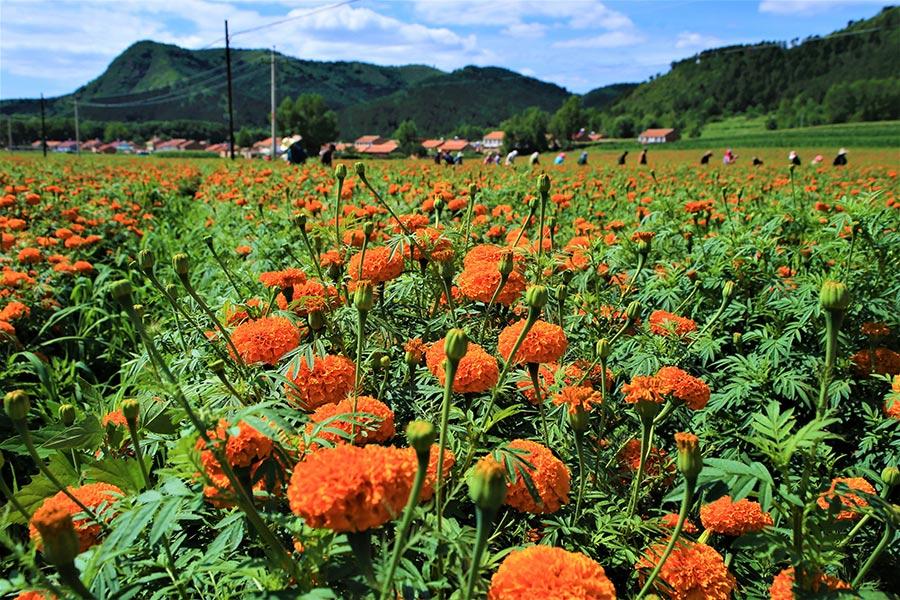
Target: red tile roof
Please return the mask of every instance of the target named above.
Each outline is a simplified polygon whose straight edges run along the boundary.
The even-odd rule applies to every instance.
[[[671,128],[659,128],[655,129],[648,129],[641,133],[639,137],[664,137],[674,132],[675,130]]]
[[[386,142],[369,146],[360,150],[361,153],[370,154],[389,154],[399,148],[399,143],[394,140],[387,140]]]
[[[440,146],[441,150],[448,151],[460,151],[469,147],[469,143],[468,140],[458,139],[453,140],[449,140],[445,142]]]
[[[501,141],[505,139],[505,132],[498,130],[492,131],[485,135],[483,139],[486,140],[501,140]]]
[[[439,147],[445,141],[441,139],[428,139],[422,142],[422,146],[426,149],[431,149]]]
[[[355,140],[354,144],[373,144],[381,142],[384,139],[377,135],[366,135],[362,136]]]

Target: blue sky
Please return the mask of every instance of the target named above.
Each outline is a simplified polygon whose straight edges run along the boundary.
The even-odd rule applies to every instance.
[[[418,63],[450,70],[470,64],[500,66],[562,85],[571,91],[581,93],[608,83],[643,80],[666,71],[673,60],[688,57],[706,48],[730,44],[788,40],[826,34],[854,20],[875,15],[885,2],[865,0],[472,0],[358,0],[334,7],[341,0],[245,1],[201,0],[3,0],[0,10],[0,99],[65,94],[101,74],[112,59],[136,40],[149,39],[194,48],[221,44],[223,20],[228,17],[232,31],[254,28],[282,18],[298,17],[280,25],[234,37],[235,47],[270,47],[299,58],[326,60],[358,60],[388,65]]]

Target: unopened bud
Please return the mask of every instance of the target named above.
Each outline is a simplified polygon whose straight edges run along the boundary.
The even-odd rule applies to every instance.
[[[551,182],[550,177],[546,174],[541,174],[538,179],[538,188],[541,193],[548,193],[551,187]]]
[[[76,416],[76,411],[74,406],[70,404],[62,404],[59,408],[59,417],[61,422],[65,427],[69,427],[74,424]]]
[[[166,285],[165,289],[167,294],[174,299],[179,299],[179,287],[176,285],[171,283]]]
[[[79,540],[74,528],[71,515],[64,507],[53,507],[39,517],[31,520],[40,535],[43,557],[51,564],[55,566],[67,566],[72,564],[79,553]]]
[[[832,280],[825,280],[820,291],[820,303],[825,310],[832,311],[843,311],[847,309],[850,303],[850,294],[848,288],[844,283]]]
[[[368,312],[374,307],[374,291],[373,284],[367,280],[362,280],[357,282],[354,297],[354,307],[360,312]]]
[[[549,294],[546,286],[540,285],[534,285],[527,289],[525,293],[525,302],[528,307],[532,309],[539,310],[548,304]]]
[[[477,193],[478,189],[477,185],[475,183],[471,183],[468,188],[468,191],[470,199],[474,200],[475,197]]]
[[[410,445],[416,452],[419,457],[423,456],[427,457],[430,453],[431,447],[435,440],[436,436],[435,428],[432,423],[425,421],[413,421],[408,424],[406,431],[407,438]]]
[[[177,253],[172,257],[172,261],[173,267],[176,273],[180,276],[186,276],[189,271],[189,258],[186,254],[182,253]]]
[[[505,251],[501,253],[500,260],[498,265],[498,269],[502,277],[508,277],[512,271],[514,267],[514,263],[513,256],[511,251]]]
[[[111,294],[114,299],[126,305],[132,305],[130,300],[132,292],[132,288],[131,283],[127,280],[120,280],[113,283],[111,287]]]
[[[611,354],[611,349],[610,342],[606,338],[602,338],[597,342],[596,347],[597,355],[603,360],[607,359]]]
[[[140,268],[145,271],[149,271],[153,268],[155,261],[153,253],[147,250],[143,250],[138,253],[137,262]]]
[[[365,180],[366,175],[366,171],[365,166],[362,162],[356,162],[354,165],[355,172],[361,179]]]
[[[316,310],[308,313],[307,317],[307,321],[310,328],[314,331],[318,331],[322,329],[325,325],[325,319],[323,314],[321,310]]]
[[[372,221],[367,221],[363,227],[363,231],[366,237],[368,238],[373,234],[375,226]]]
[[[467,479],[470,499],[481,509],[495,511],[502,505],[507,493],[506,476],[505,468],[490,455],[484,457],[475,464]]]
[[[577,433],[582,433],[587,430],[589,423],[589,414],[579,406],[572,411],[568,411],[568,420],[573,430]]]
[[[30,400],[28,394],[23,390],[13,390],[4,395],[4,408],[7,415],[13,422],[20,422],[26,420],[30,409]]]
[[[896,466],[891,466],[886,468],[882,471],[881,476],[882,480],[887,486],[892,487],[900,485],[900,469]]]
[[[140,412],[140,406],[137,400],[133,399],[126,399],[122,402],[121,409],[122,407],[122,412],[126,420],[129,424],[136,424],[139,418]]]
[[[209,366],[210,370],[218,377],[224,377],[225,373],[225,363],[220,359],[210,362]]]
[[[443,209],[445,204],[443,198],[439,196],[434,199],[433,203],[433,207],[436,211],[440,213]]]
[[[636,300],[630,303],[626,308],[625,314],[626,318],[630,321],[635,321],[639,315],[641,306],[639,302]]]
[[[305,232],[307,221],[307,216],[301,213],[295,217],[295,222],[297,226],[300,230]]]
[[[445,338],[444,349],[447,359],[457,364],[466,354],[468,349],[468,339],[464,330],[455,328],[448,331]]]
[[[730,280],[725,282],[723,286],[722,295],[723,301],[729,301],[733,297],[735,290],[735,282]]]
[[[739,346],[741,344],[743,336],[741,332],[734,332],[732,336],[732,341],[735,346]]]
[[[334,176],[338,179],[342,180],[346,178],[347,174],[347,168],[345,164],[338,164],[334,170]]]
[[[685,477],[689,481],[695,481],[703,466],[703,462],[699,447],[699,440],[697,436],[691,433],[681,432],[674,435],[678,451],[677,460],[677,468]]]

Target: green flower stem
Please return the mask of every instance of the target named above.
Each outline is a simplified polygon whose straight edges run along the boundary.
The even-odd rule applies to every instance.
[[[81,580],[78,571],[72,562],[64,565],[57,565],[58,572],[63,583],[73,591],[81,598],[88,600],[94,600],[95,596],[88,590]]]
[[[526,216],[514,242],[512,245],[512,248],[517,248],[522,237],[527,229],[528,225],[530,225],[531,221],[534,216],[537,209],[537,203],[534,202],[530,203],[529,212],[527,216]]]
[[[638,260],[637,267],[633,275],[630,279],[628,284],[624,290],[620,293],[619,303],[621,303],[625,297],[629,294],[632,288],[643,268],[645,263],[645,255],[642,253],[638,255]]]
[[[231,339],[230,335],[211,309],[193,287],[187,275],[179,275],[179,278],[190,296],[194,299],[219,331],[234,355],[233,359],[237,364],[241,372],[245,368],[245,364],[236,347]]]
[[[646,457],[649,453],[653,432],[652,418],[646,418],[642,416],[641,420],[642,432],[640,451],[641,460],[636,474],[633,481],[631,498],[628,507],[627,514],[628,518],[632,517],[636,508],[638,499],[638,494],[645,470],[647,460]]]
[[[30,519],[30,516],[22,504],[18,500],[8,487],[2,477],[0,477],[0,492],[7,498],[10,503],[20,514],[24,518],[24,522],[28,523]]]
[[[364,332],[367,315],[367,311],[362,310],[358,310],[357,327],[357,340],[355,362],[354,383],[354,387],[352,408],[354,415],[353,421],[351,425],[351,433],[349,442],[352,446],[355,440],[356,430],[356,413],[359,394],[360,380],[360,375],[362,360],[362,356],[364,345]]]
[[[371,588],[378,589],[371,558],[371,539],[370,532],[368,530],[357,532],[351,532],[347,534],[348,540],[357,562],[361,568],[367,582]]]
[[[465,591],[462,600],[469,600],[472,598],[480,569],[481,559],[487,544],[490,526],[496,514],[496,510],[485,509],[476,506],[476,544],[474,549]]]
[[[93,521],[99,525],[104,532],[109,530],[106,523],[99,519],[97,515],[80,500],[70,492],[46,466],[38,454],[33,442],[26,420],[13,420],[14,427],[22,439],[30,456],[37,466],[40,471],[50,482],[79,507],[79,509]]]
[[[146,347],[148,354],[166,381],[173,388],[175,397],[201,438],[213,453],[224,474],[235,491],[237,505],[246,515],[251,525],[263,542],[266,553],[274,560],[294,579],[299,579],[301,575],[298,567],[281,542],[269,528],[256,509],[250,496],[239,478],[234,472],[221,446],[212,441],[205,426],[194,410],[168,366],[160,355],[152,338],[147,332],[139,316],[131,305],[130,296],[122,301],[123,306]]]
[[[881,539],[867,560],[860,569],[856,576],[851,583],[851,587],[855,589],[862,583],[866,575],[872,567],[877,561],[879,557],[888,545],[893,536],[893,527],[890,521],[885,522],[885,529]]]
[[[403,552],[406,536],[416,508],[426,475],[429,461],[430,450],[417,456],[418,462],[416,476],[400,523],[396,530],[395,537],[395,545],[387,573],[384,578],[381,589],[381,600],[388,600],[391,596],[393,589],[393,580],[396,569]]]
[[[699,339],[717,323],[721,317],[730,302],[730,299],[723,299],[720,304],[716,312],[706,323],[704,326],[686,347],[685,352]]]
[[[300,232],[302,240],[316,271],[318,277],[320,281],[324,282],[325,280],[321,269],[319,257],[317,252],[315,252],[310,242],[305,227],[300,227]]]
[[[848,545],[857,534],[872,517],[872,513],[867,513],[862,517],[844,538],[837,545],[838,548],[843,548]],[[882,489],[880,496],[881,498],[886,500],[890,494],[891,486],[885,485]]]
[[[536,401],[538,406],[542,425],[543,439],[545,446],[549,447],[549,439],[545,409],[543,403],[543,399],[540,388],[539,377],[539,363],[527,363],[527,367],[533,387]]]
[[[587,479],[587,472],[585,468],[585,464],[583,447],[584,443],[584,433],[576,430],[575,435],[575,445],[579,468],[579,484],[574,515],[573,516],[573,527],[577,522],[579,517]]]
[[[336,245],[339,252],[342,245],[340,230],[341,205],[342,197],[342,193],[344,178],[336,178],[337,183],[336,190],[335,217],[335,227]]]
[[[445,451],[447,443],[448,426],[453,384],[457,370],[458,363],[447,358],[444,362],[445,380],[439,436],[439,448],[435,488],[435,506],[437,513],[436,530],[440,534],[442,526],[443,498],[443,465]]]
[[[217,263],[221,268],[233,290],[234,290],[239,298],[244,296],[244,292],[239,289],[235,280],[221,257],[215,249],[214,245],[211,238],[207,238],[206,241],[207,246]]]
[[[686,520],[693,498],[696,479],[686,479],[685,485],[685,489],[677,522],[670,539],[659,561],[651,572],[647,580],[635,600],[640,600],[645,597],[655,582],[662,568],[672,552]]]
[[[483,342],[486,327],[490,317],[490,312],[497,298],[508,280],[508,275],[501,273],[501,278],[497,285],[485,310],[481,329],[479,333],[479,340]]]
[[[465,218],[464,233],[465,231],[465,239],[463,255],[467,254],[470,243],[470,230],[471,222],[475,201],[475,195],[470,195]]]
[[[543,252],[543,243],[546,208],[548,196],[548,192],[541,190],[540,194],[539,231],[538,237],[537,266],[537,280],[540,284],[542,280],[542,271],[541,260]]]
[[[653,420],[653,424],[654,428],[659,425],[677,408],[678,404],[670,399],[662,410]]]
[[[825,311],[826,329],[826,349],[825,364],[821,375],[819,395],[816,407],[816,413],[817,419],[821,419],[824,415],[826,407],[827,396],[827,392],[831,379],[835,361],[838,341],[837,336],[840,325],[840,318],[833,315],[831,311]]]

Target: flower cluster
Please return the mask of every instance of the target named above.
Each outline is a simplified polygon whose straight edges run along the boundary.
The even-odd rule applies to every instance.
[[[499,378],[499,371],[497,360],[477,344],[469,342],[466,354],[459,362],[453,384],[453,391],[457,393],[479,393],[491,389],[497,382]],[[441,385],[445,385],[445,374],[444,363],[446,356],[444,349],[445,338],[442,338],[429,346],[425,356],[428,369],[440,381]]]
[[[616,600],[616,590],[608,578],[602,566],[584,554],[567,551],[561,548],[536,545],[514,551],[507,555],[492,578],[487,600],[542,600],[556,598],[570,600]]]
[[[73,517],[73,521],[79,544],[79,552],[83,552],[98,542],[102,532],[101,526],[86,515],[75,517],[83,511],[78,505],[62,492],[56,494],[46,499],[34,513],[29,524],[29,535],[39,549],[42,547],[38,530],[35,524],[39,522],[52,512],[60,509],[64,510]],[[105,483],[92,483],[77,487],[67,487],[68,492],[96,514],[101,507],[113,505],[123,495],[123,491],[117,486]],[[106,520],[112,516],[109,512],[103,511],[99,518]]]
[[[296,326],[287,319],[282,317],[264,317],[254,321],[248,321],[235,328],[231,335],[232,342],[243,360],[249,364],[262,363],[275,366],[283,355],[299,346],[300,333]]]
[[[515,480],[508,484],[505,504],[523,512],[535,514],[547,514],[557,512],[562,505],[569,502],[570,481],[571,477],[569,470],[564,463],[554,456],[550,450],[541,444],[527,440],[517,439],[509,443],[507,447],[520,459],[528,463],[531,468],[515,461]],[[523,474],[527,474],[538,494],[539,500],[534,499],[525,482]]]
[[[729,599],[736,586],[736,580],[725,565],[723,557],[714,549],[704,544],[679,541],[663,566],[655,585],[663,593],[673,600],[725,600]],[[658,544],[649,548],[635,566],[640,572],[647,572],[654,568],[662,556],[666,544]]]
[[[551,363],[560,359],[567,349],[568,341],[564,332],[561,327],[538,319],[528,331],[512,360],[517,364],[530,363]],[[498,351],[505,360],[509,361],[514,346],[528,321],[524,319],[503,329],[498,336]]]
[[[759,531],[774,524],[772,518],[768,513],[763,512],[759,503],[744,499],[733,502],[730,496],[726,495],[711,503],[702,506],[700,510],[700,516],[703,526],[714,533],[732,536],[740,536],[747,533]]]
[[[327,355],[323,357],[315,357],[311,368],[305,359],[301,357],[298,364],[294,365],[288,370],[287,377],[293,382],[293,386],[287,386],[287,395],[289,399],[297,403],[306,410],[313,410],[325,404],[337,403],[347,397],[353,389],[355,376],[355,367],[353,362],[344,356],[336,355]]]
[[[310,422],[306,428],[307,435],[313,435],[315,429],[320,423],[322,429],[315,434],[320,439],[335,445],[347,442],[355,429],[354,443],[360,445],[385,442],[395,435],[394,412],[381,401],[369,396],[358,396],[355,414],[353,410],[353,398],[348,398],[335,404],[328,404],[321,406],[310,415]],[[344,435],[337,433],[342,431]]]

